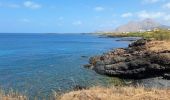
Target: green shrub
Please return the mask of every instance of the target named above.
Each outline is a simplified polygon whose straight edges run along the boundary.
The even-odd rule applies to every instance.
[[[142,37],[148,39],[149,38],[153,38],[157,40],[170,40],[170,31],[166,30],[161,30],[157,31],[146,32],[140,33],[141,32],[132,33],[128,33],[127,36],[130,37]]]

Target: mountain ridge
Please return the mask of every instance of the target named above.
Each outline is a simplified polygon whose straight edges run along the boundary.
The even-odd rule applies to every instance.
[[[170,26],[165,25],[161,24],[156,21],[152,19],[148,19],[150,18],[146,19],[145,19],[141,21],[131,21],[126,24],[120,26],[115,29],[114,32],[118,33],[129,32],[136,32],[143,31],[152,30],[156,28],[163,29],[169,29],[170,27]]]

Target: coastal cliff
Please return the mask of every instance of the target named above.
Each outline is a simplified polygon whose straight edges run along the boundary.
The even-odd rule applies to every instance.
[[[160,41],[144,39],[140,39],[135,42],[131,43],[128,48],[121,48],[114,50],[111,51],[100,56],[91,57],[89,61],[90,65],[86,66],[87,67],[91,68],[97,72],[97,73],[110,76],[123,78],[124,79],[141,79],[155,77],[160,77],[160,76],[167,79],[170,79],[170,42],[166,41]]]

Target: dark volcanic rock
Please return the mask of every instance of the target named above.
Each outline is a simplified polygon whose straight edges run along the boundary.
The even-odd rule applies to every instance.
[[[95,56],[97,57],[90,57],[89,62],[90,64],[95,65],[97,61],[100,61],[100,56]]]
[[[89,64],[87,64],[83,66],[86,68],[91,69],[93,68],[93,65]]]
[[[133,83],[129,85],[138,86],[136,87],[140,86],[143,86],[148,88],[152,88],[165,89],[170,88],[170,80],[161,79],[163,78],[161,77],[158,77],[154,78],[150,78],[138,80],[136,80],[133,82],[131,82]]]
[[[83,58],[88,58],[88,56],[80,56]]]
[[[134,79],[139,79],[153,77],[164,76],[166,79],[170,79],[170,75],[164,73],[170,73],[170,52],[166,51],[167,52],[153,52],[147,51],[147,48],[149,48],[149,46],[153,46],[155,44],[145,45],[151,40],[141,39],[135,42],[131,44],[130,44],[128,48],[122,49],[122,48],[111,51],[100,56],[92,57],[90,58],[89,62],[92,67],[93,65],[93,71],[94,69],[97,73],[105,75],[123,78]]]
[[[156,54],[151,57],[151,62],[160,64],[161,65],[170,65],[170,53],[158,53],[160,54]]]
[[[139,39],[141,40],[136,40],[138,41],[134,42],[128,46],[131,47],[142,46],[146,44],[147,42],[147,40],[145,39]]]
[[[123,37],[115,41],[126,41],[133,42],[142,38],[139,37]]]
[[[73,87],[73,90],[78,91],[80,90],[87,89],[87,87],[78,85],[77,85]]]
[[[170,80],[170,73],[165,73],[163,76],[164,79],[166,79]]]
[[[128,63],[128,67],[129,65],[128,69],[131,70],[141,68],[145,68],[145,69],[150,66],[150,63],[147,61],[139,59],[135,59],[137,60],[133,60]]]

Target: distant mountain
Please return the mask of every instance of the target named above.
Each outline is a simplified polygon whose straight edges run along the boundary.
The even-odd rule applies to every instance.
[[[147,30],[151,30],[155,28],[166,29],[170,28],[170,26],[163,25],[157,22],[152,19],[144,19],[146,20],[138,21],[132,21],[124,25],[120,26],[113,31],[116,32],[120,33],[125,32],[137,32]]]

